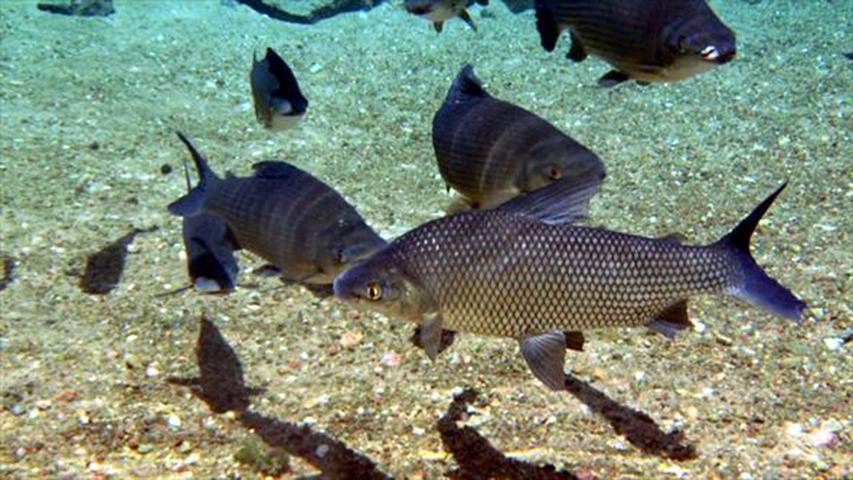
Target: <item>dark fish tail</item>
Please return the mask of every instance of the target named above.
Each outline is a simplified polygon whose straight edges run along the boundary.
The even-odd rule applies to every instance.
[[[181,141],[185,144],[191,154],[199,176],[199,183],[195,188],[191,189],[189,193],[168,206],[169,213],[179,216],[191,216],[203,212],[206,207],[206,190],[211,183],[220,180],[214,171],[210,168],[206,159],[195,146],[192,141],[180,132],[176,132]]]
[[[550,52],[554,50],[561,31],[554,9],[554,0],[535,0],[536,27],[540,37],[540,42],[542,46],[546,51]]]
[[[456,78],[448,93],[447,102],[457,103],[462,102],[472,97],[480,98],[489,96],[488,92],[485,91],[480,80],[474,73],[473,67],[469,64],[465,64],[462,68]]]
[[[751,238],[759,222],[776,198],[786,186],[786,182],[760,204],[728,234],[716,244],[729,250],[740,265],[741,277],[739,284],[734,286],[732,293],[737,297],[777,315],[795,320],[799,320],[806,306],[804,302],[795,297],[792,292],[772,278],[756,263],[749,250]]]

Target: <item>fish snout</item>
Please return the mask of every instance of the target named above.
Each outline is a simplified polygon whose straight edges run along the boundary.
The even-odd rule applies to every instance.
[[[700,54],[704,61],[705,61],[721,65],[727,63],[736,58],[737,52],[734,45],[722,45],[718,46],[710,45],[701,50]]]

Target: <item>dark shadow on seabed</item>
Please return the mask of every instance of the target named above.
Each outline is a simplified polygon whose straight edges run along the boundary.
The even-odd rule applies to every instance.
[[[254,430],[267,445],[280,448],[292,455],[298,456],[321,471],[322,478],[341,479],[393,479],[378,469],[376,463],[346,446],[343,442],[307,427],[285,422],[249,411],[251,397],[263,391],[245,385],[241,362],[234,351],[212,322],[202,317],[196,351],[196,358],[201,374],[199,378],[169,378],[168,383],[187,387],[215,413],[239,412],[238,421],[245,427]],[[450,478],[470,480],[485,478],[520,479],[577,479],[573,473],[558,470],[552,465],[537,465],[508,457],[494,447],[472,427],[459,427],[457,423],[465,413],[468,404],[475,400],[477,393],[471,388],[456,396],[443,417],[439,420],[438,427],[445,450],[453,456],[459,468],[447,473]],[[695,459],[696,454],[693,446],[682,444],[681,432],[664,433],[648,415],[617,403],[586,383],[567,374],[566,389],[594,411],[607,419],[616,431],[644,452],[679,460]]]

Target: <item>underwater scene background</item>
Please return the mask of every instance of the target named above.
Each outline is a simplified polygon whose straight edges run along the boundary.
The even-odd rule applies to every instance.
[[[575,64],[565,58],[568,37],[551,54],[540,48],[533,10],[514,15],[498,0],[471,9],[477,32],[458,20],[448,21],[440,34],[395,1],[306,25],[277,21],[241,4],[219,1],[120,1],[107,17],[62,16],[40,11],[36,1],[0,1],[0,254],[3,266],[0,301],[0,476],[7,478],[340,478],[853,478],[853,367],[850,339],[853,317],[853,1],[712,0],[711,7],[738,35],[738,59],[679,83],[600,89],[595,80],[610,68],[598,58]],[[491,94],[537,113],[599,155],[608,172],[587,224],[653,237],[678,233],[697,245],[717,240],[786,179],[791,183],[766,216],[752,242],[757,263],[810,305],[801,323],[790,322],[729,298],[704,296],[689,303],[695,328],[672,341],[640,328],[588,331],[584,351],[567,353],[567,392],[550,392],[530,374],[511,340],[462,334],[434,363],[409,341],[413,325],[317,297],[303,288],[248,273],[264,262],[242,252],[239,288],[230,295],[166,294],[189,283],[180,220],[165,207],[187,192],[181,165],[189,156],[174,131],[191,137],[217,172],[249,176],[253,162],[289,161],[337,189],[385,239],[441,216],[452,199],[438,172],[431,140],[432,119],[462,64],[471,63]],[[292,66],[311,108],[298,127],[274,134],[255,121],[249,84],[252,54],[273,47]],[[104,269],[124,268],[116,288],[91,289],[86,264],[101,250]]]

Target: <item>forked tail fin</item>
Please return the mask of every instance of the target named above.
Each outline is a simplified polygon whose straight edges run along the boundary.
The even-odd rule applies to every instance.
[[[180,132],[176,132],[178,136],[188,149],[192,157],[198,172],[199,182],[197,186],[189,191],[188,194],[182,197],[168,206],[168,210],[173,214],[179,216],[189,216],[196,215],[204,211],[206,203],[206,189],[210,184],[219,179],[209,166],[205,158],[195,146],[192,141]]]
[[[730,293],[735,296],[777,315],[795,320],[799,320],[806,307],[806,303],[794,296],[788,289],[766,274],[764,270],[756,263],[749,250],[750,240],[759,222],[776,198],[786,186],[786,182],[759,205],[728,234],[716,244],[731,251],[739,265],[742,273],[741,281],[732,287]]]

